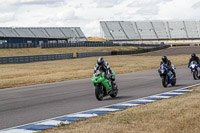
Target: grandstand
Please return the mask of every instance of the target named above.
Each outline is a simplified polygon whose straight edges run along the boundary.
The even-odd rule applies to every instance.
[[[167,41],[176,40],[191,40],[200,39],[199,26],[200,22],[198,21],[101,21],[100,24],[104,34],[104,36],[107,40],[112,41],[161,41],[169,40]]]
[[[81,27],[0,27],[0,43],[7,43],[11,44],[22,43],[31,43],[38,44],[55,42],[57,43],[62,42],[66,43],[68,42],[72,42],[87,41],[87,39],[84,34],[80,28]]]

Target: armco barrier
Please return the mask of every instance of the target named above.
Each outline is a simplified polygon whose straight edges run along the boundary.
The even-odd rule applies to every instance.
[[[31,62],[46,61],[55,60],[68,59],[72,59],[73,57],[73,53],[67,53],[63,54],[56,54],[42,55],[38,55],[22,56],[18,56],[4,57],[0,57],[0,64],[20,63],[27,63]],[[131,51],[121,51],[103,52],[85,52],[77,53],[77,58],[91,57],[96,56],[101,56],[116,55],[120,55],[135,54],[149,52],[158,50],[163,49],[170,47],[169,45],[164,45],[166,46],[153,47],[155,48],[142,49]]]
[[[33,62],[46,61],[55,60],[68,59],[72,59],[73,57],[73,53],[65,53],[63,54],[54,54],[42,55],[38,55],[22,56],[18,56],[4,57],[0,57],[0,64],[4,64],[19,63],[28,63]]]
[[[77,58],[91,57],[94,56],[104,56],[111,55],[111,52],[80,52],[82,53],[77,53]]]
[[[199,44],[173,44],[169,45],[172,47],[176,47],[187,46],[199,46]]]

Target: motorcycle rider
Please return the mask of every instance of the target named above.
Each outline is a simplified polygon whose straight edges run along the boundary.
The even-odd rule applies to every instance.
[[[189,68],[192,61],[198,62],[197,63],[199,67],[200,65],[199,57],[195,55],[197,54],[193,53],[192,52],[191,57],[188,64],[188,68]]]
[[[173,70],[171,62],[172,61],[168,60],[167,56],[162,56],[162,60],[160,64],[160,65],[165,64],[166,64],[168,68],[173,74],[176,79],[176,75],[174,69]]]
[[[112,73],[111,68],[110,70],[110,65],[106,62],[104,61],[103,57],[99,57],[97,60],[97,63],[94,68],[94,72],[95,74],[97,70],[101,70],[106,73],[106,78],[111,79],[112,87],[113,91],[116,87],[116,84],[115,77]]]

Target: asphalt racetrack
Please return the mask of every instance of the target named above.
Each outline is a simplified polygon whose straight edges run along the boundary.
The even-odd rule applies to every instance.
[[[0,90],[0,129],[3,129],[11,127],[30,123],[50,118],[69,114],[91,109],[125,101],[132,100],[160,93],[178,89],[198,83],[199,83],[199,80],[194,80],[190,71],[186,66],[181,66],[176,68],[177,78],[177,85],[173,87],[169,86],[167,88],[163,88],[160,78],[156,69],[136,72],[123,74],[117,74],[116,79],[119,89],[119,93],[117,98],[106,97],[103,101],[97,101],[94,92],[94,87],[91,82],[90,78],[62,82],[43,84],[30,86],[10,88]]]

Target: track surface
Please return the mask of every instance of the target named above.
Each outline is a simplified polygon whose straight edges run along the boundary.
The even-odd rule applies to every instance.
[[[107,97],[102,101],[97,101],[94,94],[94,88],[92,84],[90,79],[84,79],[55,83],[44,84],[38,85],[29,86],[4,89],[0,90],[0,129],[2,129],[20,125],[29,123],[50,118],[73,113],[95,108],[104,106],[125,101],[132,100],[151,95],[181,88],[198,83],[200,82],[193,80],[192,76],[189,69],[185,66],[181,66],[176,68],[177,78],[177,85],[174,87],[163,88],[161,84],[161,80],[158,74],[157,69],[137,72],[132,73],[120,74],[116,76],[116,80],[119,88],[119,94],[117,98],[113,98]]]
[[[188,54],[197,53],[195,54],[200,54],[200,47],[196,46],[192,46],[188,47],[175,47],[169,48],[165,50],[151,53],[144,54],[147,56],[162,56],[167,55],[165,56],[175,55]]]

